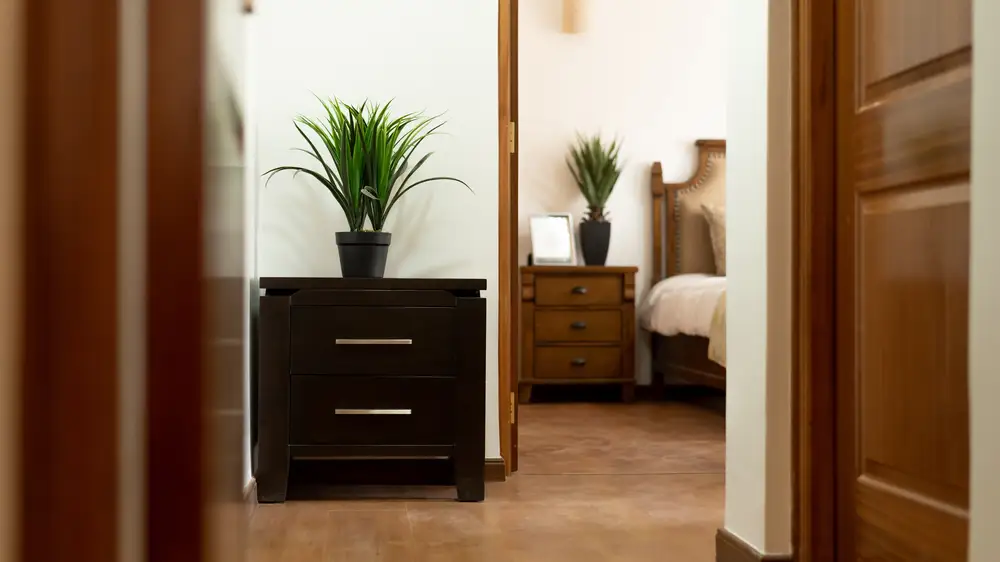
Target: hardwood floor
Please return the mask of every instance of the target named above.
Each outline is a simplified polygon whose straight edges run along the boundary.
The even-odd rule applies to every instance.
[[[293,501],[280,505],[260,505],[251,524],[250,562],[320,561],[325,562],[511,562],[607,561],[638,562],[669,559],[690,562],[711,562],[714,558],[714,534],[723,522],[724,478],[724,418],[713,411],[682,403],[642,403],[630,405],[612,404],[532,404],[520,408],[521,471],[506,483],[489,485],[484,504],[460,504],[451,500],[454,492],[446,489],[382,489],[352,490],[353,497],[335,500]]]

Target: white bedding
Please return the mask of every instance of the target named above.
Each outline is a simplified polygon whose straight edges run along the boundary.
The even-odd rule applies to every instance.
[[[639,311],[641,325],[646,329],[668,336],[683,334],[695,336],[710,337],[713,315],[720,298],[726,291],[726,277],[714,276],[702,274],[685,274],[670,277],[659,282],[648,291]]]

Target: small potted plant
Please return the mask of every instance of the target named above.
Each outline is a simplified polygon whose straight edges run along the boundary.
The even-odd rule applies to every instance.
[[[620,176],[619,152],[620,146],[617,140],[605,145],[599,136],[585,137],[578,135],[576,145],[572,147],[567,164],[577,185],[587,202],[588,210],[580,225],[580,240],[583,257],[587,265],[605,265],[610,242],[611,227],[605,209],[608,200]]]
[[[357,107],[332,98],[326,101],[320,100],[326,113],[322,118],[315,119],[301,115],[295,119],[295,127],[306,142],[308,149],[296,149],[310,155],[316,162],[316,167],[280,166],[264,172],[269,179],[279,172],[288,171],[307,174],[324,186],[338,202],[348,222],[349,231],[335,233],[343,277],[383,277],[392,234],[383,231],[387,219],[401,196],[419,185],[435,181],[453,181],[471,189],[464,181],[451,177],[433,177],[412,181],[416,173],[434,153],[427,153],[411,165],[411,159],[420,144],[444,125],[418,112],[393,117],[390,112],[391,103],[381,104],[366,102]],[[370,229],[365,228],[366,218],[370,224]],[[311,131],[315,140],[305,130]]]

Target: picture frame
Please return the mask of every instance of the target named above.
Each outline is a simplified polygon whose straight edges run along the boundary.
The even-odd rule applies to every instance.
[[[532,215],[529,219],[529,228],[531,240],[533,261],[534,265],[557,265],[572,266],[576,265],[576,246],[575,229],[572,214],[568,213],[548,213]]]

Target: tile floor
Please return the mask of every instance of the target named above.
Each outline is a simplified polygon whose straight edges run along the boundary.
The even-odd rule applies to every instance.
[[[506,483],[489,484],[484,504],[462,504],[446,499],[412,499],[422,497],[448,498],[449,490],[396,490],[383,498],[289,502],[283,505],[259,505],[251,525],[250,562],[535,562],[644,561],[711,562],[714,558],[714,532],[722,524],[724,480],[724,420],[721,415],[701,407],[682,403],[642,403],[630,405],[610,404],[564,404],[523,406],[521,410],[521,471]]]

